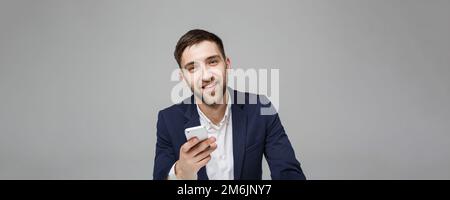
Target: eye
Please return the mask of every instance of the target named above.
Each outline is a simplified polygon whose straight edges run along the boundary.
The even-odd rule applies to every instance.
[[[195,69],[196,68],[192,65],[188,66],[184,69],[191,73],[193,73]]]
[[[219,62],[218,61],[217,59],[213,59],[208,63],[211,65],[215,65]]]
[[[189,65],[186,69],[189,71],[187,72],[193,73],[197,72],[200,67],[199,64],[192,64],[194,65]]]

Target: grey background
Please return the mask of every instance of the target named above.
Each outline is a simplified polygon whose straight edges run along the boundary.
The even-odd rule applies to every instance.
[[[0,0],[0,179],[152,179],[156,118],[159,110],[172,104],[169,93],[176,82],[170,81],[170,74],[177,66],[172,54],[176,40],[190,28],[204,28],[221,36],[234,68],[280,68],[280,116],[307,177],[311,179],[450,179],[450,0],[423,0],[233,1],[121,1]],[[266,164],[264,178],[269,178]]]

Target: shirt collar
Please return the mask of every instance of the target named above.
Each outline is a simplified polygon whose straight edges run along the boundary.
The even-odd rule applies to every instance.
[[[231,109],[231,98],[228,88],[227,91],[227,105],[224,116],[217,126],[200,110],[198,104],[196,104],[198,113],[199,113],[200,118],[207,122],[206,125],[208,130],[212,128],[217,130],[221,128],[223,125],[228,123],[230,117]]]

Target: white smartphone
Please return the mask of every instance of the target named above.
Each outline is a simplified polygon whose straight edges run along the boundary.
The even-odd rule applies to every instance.
[[[193,127],[185,129],[185,133],[187,140],[188,140],[194,137],[197,137],[199,140],[200,141],[207,139],[208,137],[207,131],[205,127],[203,126],[195,126],[197,127]]]

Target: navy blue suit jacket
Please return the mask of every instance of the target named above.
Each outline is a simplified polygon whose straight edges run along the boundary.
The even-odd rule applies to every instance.
[[[290,142],[287,136],[277,113],[270,115],[261,115],[262,108],[275,110],[271,104],[265,96],[239,92],[229,88],[232,103],[231,107],[232,115],[234,171],[234,179],[262,179],[262,156],[264,155],[268,163],[271,173],[271,179],[306,179],[297,160]],[[200,124],[197,107],[194,103],[194,97],[192,96],[179,104],[176,104],[159,112],[157,126],[157,138],[153,176],[154,179],[166,179],[170,170],[173,165],[179,158],[179,151],[181,146],[187,141],[183,131],[187,128],[201,125]],[[198,180],[208,180],[205,166],[198,171]]]

